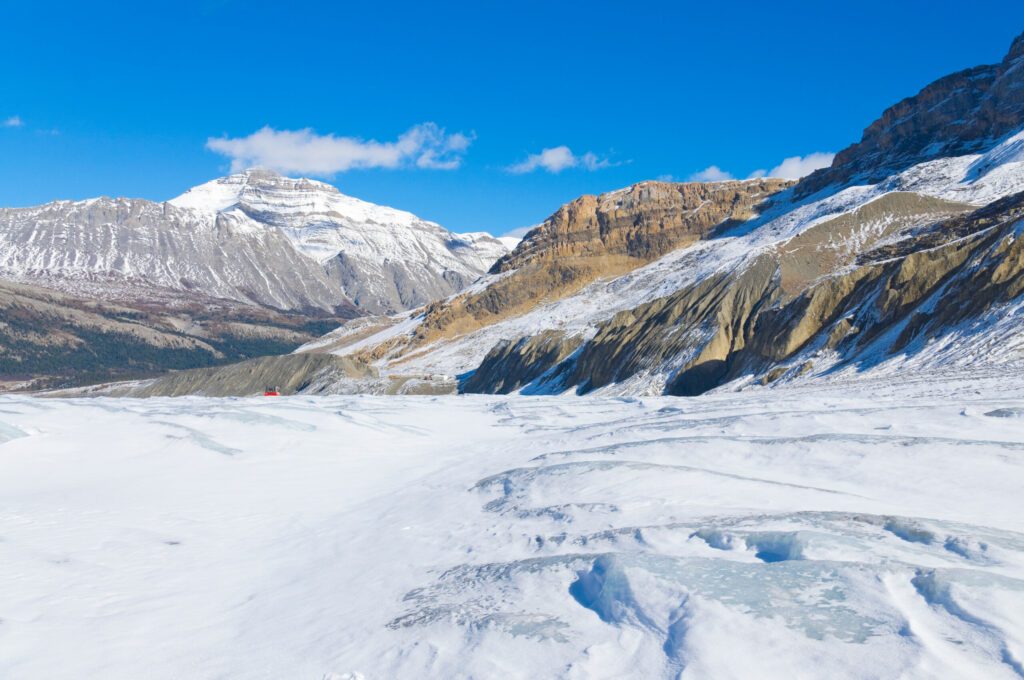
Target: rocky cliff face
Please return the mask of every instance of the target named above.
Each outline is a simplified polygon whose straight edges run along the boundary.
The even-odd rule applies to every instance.
[[[654,391],[680,395],[695,395],[745,375],[764,383],[825,374],[832,370],[871,370],[887,364],[935,365],[1024,360],[1017,338],[1024,332],[1021,240],[1024,218],[1024,37],[1016,39],[1003,63],[965,71],[937,81],[917,95],[894,106],[866,130],[863,140],[838,155],[832,168],[818,172],[775,200],[766,213],[740,229],[716,229],[705,247],[683,248],[680,256],[661,260],[698,271],[669,277],[653,265],[605,286],[589,286],[548,313],[527,313],[547,323],[557,319],[559,334],[574,329],[587,338],[574,352],[554,365],[544,355],[531,373],[519,349],[545,345],[548,336],[535,331],[495,346],[467,385],[478,391],[504,389],[495,367],[501,362],[514,364],[516,375],[536,375],[526,392]],[[598,202],[584,198],[565,207],[531,236],[537,251],[525,243],[495,265],[495,271],[521,271],[551,251],[559,264],[576,252],[600,252],[611,241],[615,253],[643,252],[650,240],[611,239]],[[589,297],[613,301],[606,289],[628,294],[645,277],[654,298],[609,312],[603,320],[583,302]],[[568,310],[589,314],[590,322],[565,322]]]
[[[820,360],[825,365],[873,366],[901,353],[919,353],[965,324],[983,331],[988,313],[1006,309],[1024,292],[1024,264],[1021,235],[1024,228],[1024,191],[979,208],[897,192],[887,194],[839,217],[823,221],[772,247],[764,248],[737,267],[722,268],[668,295],[615,314],[599,325],[588,340],[551,330],[496,344],[463,385],[463,391],[500,392],[527,387],[527,392],[559,392],[570,389],[582,394],[654,375],[660,390],[673,395],[696,395],[747,374],[765,383],[810,372]],[[554,350],[569,337],[574,341],[565,350]],[[814,264],[812,275],[801,268]],[[786,272],[796,266],[799,276]]]
[[[582,342],[582,338],[548,330],[538,334],[501,342],[490,351],[476,370],[460,384],[460,391],[466,393],[486,393],[509,394],[541,378],[545,372],[553,368],[570,356]]]
[[[531,309],[541,303],[573,294],[597,279],[621,276],[669,252],[701,240],[713,232],[752,218],[774,196],[793,183],[775,178],[709,183],[646,182],[598,196],[586,195],[566,205],[525,237],[513,252],[497,261],[490,272],[500,276],[483,289],[428,306],[415,338],[418,344],[470,331]]]
[[[978,152],[989,147],[999,138],[1019,130],[1024,124],[1024,34],[1014,40],[1005,58],[999,64],[975,67],[939,79],[912,96],[887,109],[880,118],[865,129],[862,139],[837,154],[830,168],[819,170],[802,180],[796,190],[798,195],[809,195],[830,185],[844,185],[852,182],[873,183],[923,161]]]
[[[643,182],[624,189],[596,196],[585,195],[565,205],[525,237],[513,252],[499,259],[490,270],[492,274],[521,269],[527,265],[576,258],[596,259],[614,257],[634,258],[639,262],[651,261],[673,250],[708,236],[715,229],[727,228],[731,223],[751,219],[765,200],[793,183],[785,180],[763,178],[754,180],[699,183]]]

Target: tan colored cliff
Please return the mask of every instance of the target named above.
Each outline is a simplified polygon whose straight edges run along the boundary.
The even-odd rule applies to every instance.
[[[643,182],[621,190],[594,196],[588,194],[565,205],[529,234],[512,253],[496,262],[491,273],[507,275],[481,291],[429,305],[423,321],[416,332],[415,345],[467,333],[499,320],[527,312],[539,304],[573,294],[597,279],[623,275],[668,253],[691,244],[733,224],[755,217],[770,197],[794,184],[790,181],[766,178],[752,180],[702,183]]]
[[[768,178],[751,180],[699,183],[642,182],[624,189],[599,195],[585,195],[563,206],[525,238],[513,252],[501,258],[491,269],[492,274],[523,268],[527,265],[570,258],[612,258],[622,256],[646,262],[705,237],[724,223],[749,219],[757,214],[757,207],[770,196],[792,185],[791,181]]]

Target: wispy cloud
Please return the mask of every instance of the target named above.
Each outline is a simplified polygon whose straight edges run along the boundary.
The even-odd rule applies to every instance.
[[[530,231],[540,225],[531,225],[508,230],[500,236],[504,237],[517,238],[521,239]]]
[[[804,156],[795,156],[786,158],[778,165],[767,172],[767,176],[785,179],[799,179],[809,174],[815,170],[831,166],[835,154],[831,152],[815,152]]]
[[[734,179],[732,174],[723,170],[716,165],[712,165],[702,170],[692,174],[688,177],[688,181],[695,182],[712,182],[730,180]]]
[[[460,132],[450,134],[432,121],[414,126],[393,141],[385,142],[329,134],[321,135],[309,128],[297,130],[276,130],[267,126],[245,137],[233,138],[225,137],[208,139],[206,145],[208,149],[230,158],[232,170],[236,172],[256,165],[285,173],[328,176],[354,169],[415,167],[427,169],[453,170],[459,167],[474,136]]]
[[[756,170],[748,175],[747,179],[767,177],[796,180],[803,177],[818,169],[830,166],[835,155],[831,152],[816,152],[803,156],[795,156],[786,158],[778,165],[769,170],[761,169]],[[720,168],[716,165],[712,165],[688,177],[688,181],[707,182],[730,180],[735,179],[733,174]]]
[[[20,127],[24,126],[24,123],[20,116],[15,115],[7,118],[0,122],[0,126],[13,128],[16,127]]]
[[[594,171],[615,165],[608,159],[589,151],[579,155],[574,154],[568,146],[562,146],[547,148],[538,153],[529,155],[525,160],[507,167],[506,170],[514,174],[525,174],[540,169],[556,174],[571,168],[580,168],[590,171]]]

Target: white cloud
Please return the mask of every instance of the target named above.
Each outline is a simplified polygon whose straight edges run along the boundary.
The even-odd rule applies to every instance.
[[[235,138],[209,138],[205,146],[209,149],[232,159],[232,171],[236,172],[256,165],[285,173],[328,176],[354,169],[417,167],[421,168],[451,170],[459,167],[473,137],[463,133],[449,134],[435,123],[429,122],[412,127],[393,142],[381,142],[350,137],[341,137],[331,134],[319,135],[309,128],[298,130],[276,130],[267,126],[245,137]]]
[[[771,177],[786,179],[799,179],[818,169],[830,166],[835,154],[830,152],[814,152],[803,157],[795,156],[784,159],[779,165],[771,169],[767,174]]]
[[[417,167],[428,169],[438,169],[451,170],[459,167],[467,150],[473,140],[473,136],[462,133],[455,133],[446,136],[444,130],[433,124],[424,124],[431,129],[424,130],[424,125],[417,126],[414,130],[418,130],[420,149],[416,162]]]
[[[515,238],[521,239],[530,231],[540,225],[532,225],[530,226],[526,226],[509,230],[502,235],[502,237]]]
[[[507,171],[516,174],[522,174],[532,172],[538,169],[543,169],[551,173],[559,173],[566,169],[580,167],[589,171],[594,171],[613,166],[609,160],[589,151],[580,155],[575,155],[568,146],[562,146],[544,149],[539,153],[530,155],[523,161],[507,167]]]
[[[600,158],[595,154],[591,152],[585,152],[580,159],[582,166],[589,171],[593,171],[613,166],[612,163],[606,158]]]
[[[577,165],[578,161],[569,147],[565,146],[543,149],[540,153],[529,155],[527,159],[508,168],[510,172],[518,174],[531,172],[539,168],[543,168],[549,172],[557,173]]]
[[[14,115],[0,122],[0,126],[5,127],[20,127],[24,126],[24,122],[18,115]]]
[[[748,175],[746,179],[753,179],[767,177],[796,180],[803,177],[818,169],[830,166],[835,154],[830,152],[815,152],[802,157],[796,156],[785,158],[781,163],[770,170],[758,169]],[[722,169],[716,165],[712,165],[688,177],[688,181],[699,182],[710,182],[735,179],[731,173]]]
[[[688,181],[695,182],[712,182],[730,180],[734,179],[732,174],[721,169],[717,165],[712,165],[702,170],[689,176]]]

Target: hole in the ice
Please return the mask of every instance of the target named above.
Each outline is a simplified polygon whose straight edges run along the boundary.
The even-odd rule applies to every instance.
[[[789,559],[788,554],[770,550],[761,550],[755,553],[755,557],[766,563],[772,563],[785,561]]]
[[[640,606],[633,592],[622,565],[614,556],[605,555],[597,558],[589,570],[577,571],[577,579],[569,586],[569,593],[580,605],[595,612],[606,623],[618,624],[632,622],[651,628],[657,628]]]
[[[730,534],[717,529],[701,529],[690,534],[689,538],[698,538],[704,541],[710,547],[719,550],[734,550],[736,537]]]
[[[792,560],[803,560],[803,543],[797,532],[765,532],[748,535],[745,540],[747,548],[755,551],[755,557],[765,563],[774,563]]]

